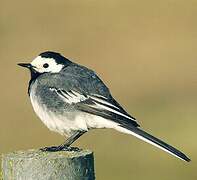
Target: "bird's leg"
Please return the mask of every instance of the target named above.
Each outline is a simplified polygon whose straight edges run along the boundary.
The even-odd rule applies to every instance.
[[[79,151],[80,149],[76,147],[70,147],[70,145],[76,141],[79,137],[83,135],[86,131],[79,131],[75,133],[66,140],[65,143],[64,143],[59,146],[55,146],[42,148],[39,150],[52,152],[61,151]]]

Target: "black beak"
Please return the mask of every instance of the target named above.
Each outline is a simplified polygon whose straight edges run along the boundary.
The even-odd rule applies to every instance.
[[[32,65],[29,63],[18,63],[19,66],[24,67],[30,69],[32,68]]]

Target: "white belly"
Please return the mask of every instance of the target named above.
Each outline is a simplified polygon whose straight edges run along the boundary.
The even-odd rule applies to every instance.
[[[76,117],[70,116],[73,119],[69,119],[68,117],[62,115],[56,114],[48,109],[46,106],[40,103],[38,98],[32,93],[30,93],[30,97],[33,108],[35,112],[44,124],[52,131],[54,131],[59,133],[62,135],[64,135],[69,136],[73,134],[73,132],[80,130],[87,130],[86,122],[82,119],[80,119]]]
[[[33,108],[36,113],[43,123],[52,131],[54,131],[60,133],[61,135],[68,136],[72,135],[74,132],[79,131],[88,131],[89,129],[102,128],[116,128],[117,124],[112,121],[105,119],[101,117],[82,112],[75,115],[68,115],[67,117],[66,113],[63,115],[57,114],[49,110],[45,105],[41,103],[37,96],[32,92],[36,92],[35,91],[31,91],[30,93],[30,97]]]

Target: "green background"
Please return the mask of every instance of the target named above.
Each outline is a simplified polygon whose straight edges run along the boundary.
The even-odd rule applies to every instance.
[[[110,179],[117,180],[121,179],[128,180],[132,179],[139,180],[186,180],[197,180],[197,143],[196,139],[197,135],[197,109],[197,50],[197,1],[193,0],[148,0],[77,0],[51,0],[33,1],[19,0],[15,1],[7,0],[0,0],[0,89],[0,110],[1,114],[0,139],[0,154],[16,150],[43,147],[47,145],[61,144],[65,139],[59,135],[49,131],[36,116],[32,109],[27,93],[27,87],[30,74],[15,65],[19,62],[29,62],[41,52],[47,50],[57,51],[77,62],[95,70],[111,90],[113,95],[131,115],[137,118],[142,127],[149,132],[171,144],[183,151],[192,159],[191,163],[186,163],[158,149],[131,136],[119,133],[112,130],[96,130],[88,132],[75,145],[93,150],[95,154],[96,177],[100,180]]]

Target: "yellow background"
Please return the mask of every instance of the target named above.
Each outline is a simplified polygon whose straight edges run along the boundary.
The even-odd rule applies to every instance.
[[[15,1],[7,0],[0,0],[0,100],[1,123],[0,128],[0,154],[16,150],[43,147],[47,145],[56,145],[63,142],[64,138],[59,135],[49,131],[36,116],[32,109],[27,93],[29,76],[28,72],[16,66],[17,62],[29,62],[41,52],[47,50],[57,51],[76,62],[84,65],[95,70],[109,87],[113,95],[127,110],[132,115],[137,118],[142,127],[149,132],[171,144],[183,151],[192,159],[191,163],[186,163],[131,136],[122,134],[111,130],[96,130],[89,132],[81,138],[75,145],[93,150],[95,154],[96,177],[100,180],[118,180],[122,179],[127,180],[133,179],[138,180],[197,180],[197,174],[197,130],[197,94],[197,1],[193,0],[99,0],[49,0],[35,1],[19,0]]]

